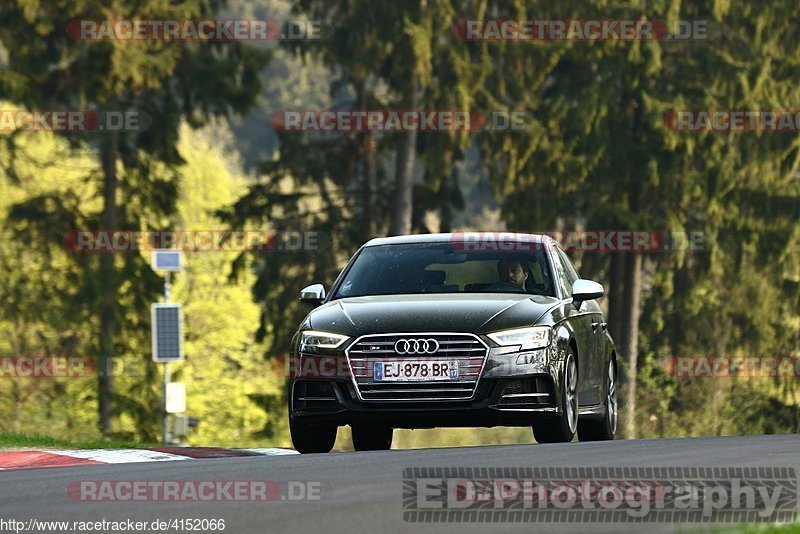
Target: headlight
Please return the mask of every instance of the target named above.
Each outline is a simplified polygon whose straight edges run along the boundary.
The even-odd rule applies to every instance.
[[[348,338],[348,336],[332,333],[310,330],[302,332],[300,343],[300,351],[305,351],[309,349],[333,349],[337,348],[345,342]]]
[[[536,327],[522,328],[500,331],[486,335],[500,346],[519,346],[518,350],[525,350],[540,349],[549,346],[551,338],[551,328],[546,326],[538,326]]]

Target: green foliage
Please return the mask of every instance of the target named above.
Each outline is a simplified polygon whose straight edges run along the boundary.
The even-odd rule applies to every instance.
[[[176,168],[182,162],[177,152],[178,128],[182,120],[197,128],[214,117],[247,111],[261,88],[256,74],[268,58],[268,53],[245,47],[241,42],[175,41],[156,39],[85,42],[71,38],[65,30],[70,21],[85,19],[211,19],[222,6],[216,2],[191,2],[175,5],[157,0],[141,2],[101,2],[97,4],[68,0],[55,5],[19,0],[0,4],[0,38],[6,59],[1,65],[0,98],[34,109],[96,109],[102,112],[132,110],[150,118],[149,127],[130,132],[68,133],[74,147],[98,146],[103,180],[96,190],[103,201],[101,211],[84,211],[82,220],[68,219],[79,211],[65,202],[74,201],[75,195],[34,197],[12,209],[8,218],[39,232],[39,238],[53,242],[51,232],[65,232],[76,227],[105,229],[143,229],[147,222],[170,215],[174,209]],[[79,261],[80,300],[97,324],[92,342],[84,348],[102,367],[122,353],[142,354],[140,341],[147,325],[147,304],[156,293],[155,276],[140,255],[128,254]],[[127,377],[98,376],[98,420],[102,432],[111,432],[113,415],[121,416],[123,426],[144,437],[152,437],[150,422],[159,409],[151,384],[155,367],[146,365],[146,381],[126,385]],[[135,394],[114,396],[116,387],[133,387]],[[8,136],[6,146],[15,158],[14,136]]]
[[[153,116],[154,124],[143,132],[119,135],[117,227],[136,229],[240,229],[318,231],[324,236],[322,250],[263,254],[189,253],[186,271],[176,276],[172,298],[185,304],[187,361],[174,367],[173,379],[187,383],[190,414],[202,420],[188,441],[196,445],[288,445],[283,363],[293,332],[308,310],[297,302],[297,290],[317,280],[329,286],[351,253],[368,238],[386,232],[394,200],[394,164],[403,134],[351,133],[321,135],[274,132],[266,126],[273,111],[285,109],[399,109],[416,88],[420,108],[526,112],[528,120],[524,131],[465,133],[419,133],[412,223],[415,231],[435,231],[492,217],[459,210],[486,202],[487,187],[502,208],[502,224],[523,231],[579,227],[703,232],[705,251],[653,253],[644,260],[640,326],[637,424],[642,436],[798,432],[797,380],[684,380],[669,376],[664,364],[671,355],[779,356],[800,354],[800,137],[787,134],[675,132],[664,123],[664,112],[682,109],[800,109],[796,74],[800,59],[796,2],[607,1],[602,3],[506,0],[492,3],[481,0],[230,2],[229,13],[249,17],[305,17],[322,22],[323,40],[253,48],[237,43],[75,42],[60,31],[70,19],[84,17],[204,17],[220,9],[216,2],[60,3],[58,7],[18,0],[0,6],[3,60],[0,64],[0,96],[17,106],[136,108]],[[114,354],[140,374],[117,377],[114,414],[118,439],[156,442],[159,436],[160,370],[149,358],[149,304],[158,299],[163,284],[142,254],[123,254],[113,257],[113,280],[105,279],[98,255],[69,253],[63,246],[64,233],[77,228],[98,228],[103,217],[103,169],[100,162],[108,137],[17,133],[0,135],[0,354],[99,354],[100,302],[113,287],[112,315],[119,326],[113,340]],[[462,42],[452,34],[453,22],[463,18],[542,18],[542,13],[559,18],[622,18],[711,19],[721,30],[711,42]],[[95,439],[96,382],[85,379],[0,383],[0,431]],[[531,441],[528,429],[452,430],[398,431],[396,447]],[[608,254],[577,254],[583,276],[612,284]],[[232,128],[216,117],[246,110],[258,98],[258,109]],[[349,431],[342,429],[336,447],[349,447]],[[243,172],[261,160],[255,177]]]
[[[568,15],[578,9],[582,18],[708,19],[721,30],[712,41],[567,43],[542,46],[523,43],[479,43],[472,51],[474,58],[486,53],[502,58],[503,68],[490,77],[486,93],[503,95],[513,105],[528,109],[535,118],[528,132],[484,136],[480,141],[509,226],[525,231],[558,228],[625,229],[703,232],[705,251],[656,253],[645,260],[639,333],[641,375],[637,421],[647,435],[677,435],[747,431],[740,423],[724,421],[724,407],[747,396],[758,407],[764,395],[780,406],[795,406],[794,383],[773,387],[768,381],[731,389],[705,381],[676,383],[658,371],[670,355],[796,355],[800,349],[798,265],[800,253],[800,183],[797,179],[799,137],[772,133],[691,133],[669,130],[663,118],[666,111],[686,109],[795,109],[799,102],[793,72],[800,58],[800,47],[796,27],[797,4],[749,2],[743,10],[729,10],[718,3],[712,15],[704,2],[605,2],[602,6],[564,5]],[[776,406],[748,419],[749,431],[790,432],[797,430],[796,422]],[[578,254],[583,275],[614,285],[624,281],[610,279],[609,254]]]
[[[83,296],[90,281],[81,270],[85,264],[98,260],[90,253],[70,253],[62,243],[67,230],[80,226],[96,204],[76,202],[68,208],[60,207],[72,197],[91,199],[99,183],[91,150],[71,149],[64,140],[48,133],[29,133],[18,136],[15,162],[11,164],[8,153],[0,152],[3,168],[20,178],[19,186],[6,172],[2,177],[1,220],[6,222],[2,230],[4,282],[0,287],[5,305],[0,311],[0,356],[26,356],[34,354],[86,355],[96,325]],[[282,412],[267,413],[265,402],[282,395],[283,369],[270,367],[262,358],[263,349],[254,339],[258,323],[258,307],[249,297],[254,275],[245,273],[233,283],[229,279],[234,252],[206,252],[186,255],[186,270],[177,276],[172,297],[185,305],[186,363],[174,365],[173,380],[187,383],[190,414],[202,420],[198,429],[189,439],[197,445],[260,445],[266,428],[272,443],[288,445],[286,424]],[[245,182],[226,122],[218,121],[198,132],[184,125],[178,147],[185,164],[177,170],[179,194],[175,219],[168,221],[170,227],[186,231],[221,230],[222,222],[213,213],[228,206],[243,192]],[[28,381],[3,378],[0,387],[1,430],[29,434],[46,429],[51,436],[67,436],[71,439],[95,439],[96,383],[91,377]],[[127,441],[156,443],[160,434],[160,377],[156,366],[150,362],[149,335],[125,335],[120,355],[125,369],[133,372],[117,376],[118,436]],[[149,331],[149,302],[129,286],[120,295],[125,324],[135,325],[131,332]],[[154,302],[162,284],[147,267]],[[137,253],[122,253],[130,256],[125,263],[146,265],[148,258]],[[36,216],[9,218],[12,210],[43,210]],[[163,225],[166,221],[147,219],[144,209],[141,224],[145,227]],[[57,212],[62,209],[71,214],[70,220],[55,225]],[[152,179],[171,170],[154,168]]]
[[[186,340],[185,344],[186,362],[174,366],[173,381],[183,381],[187,386],[188,413],[200,419],[200,426],[190,437],[189,443],[224,446],[258,446],[264,443],[262,434],[266,432],[272,444],[288,445],[287,427],[283,412],[268,411],[269,398],[282,397],[283,369],[268,365],[263,358],[264,347],[255,341],[255,332],[258,327],[259,307],[251,298],[250,288],[256,278],[248,268],[232,282],[230,276],[235,252],[214,251],[187,254],[185,270],[179,274],[173,289],[173,299],[184,304]],[[186,163],[180,173],[177,228],[189,231],[205,229],[220,230],[223,223],[213,214],[230,206],[245,187],[245,179],[240,173],[233,141],[224,122],[219,121],[200,131],[193,131],[186,127],[182,129],[179,150]],[[246,265],[252,264],[252,258],[246,258]]]
[[[0,143],[0,268],[4,274],[0,289],[0,356],[9,357],[37,355],[86,356],[86,346],[94,324],[81,297],[83,274],[63,245],[66,228],[76,228],[83,219],[83,209],[92,209],[97,184],[86,179],[97,171],[97,164],[92,151],[71,148],[66,141],[48,133],[22,133],[14,136],[14,150],[9,150],[7,143]],[[74,439],[94,437],[94,384],[91,378],[25,381],[4,377],[0,383],[0,431],[31,432],[46,430],[53,435],[68,435]],[[11,134],[0,134],[0,140],[7,141]],[[32,217],[19,217],[27,211]],[[12,212],[20,218],[10,219]],[[3,108],[14,109],[6,103]]]

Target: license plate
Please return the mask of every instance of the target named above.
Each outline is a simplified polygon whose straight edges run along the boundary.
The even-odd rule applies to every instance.
[[[438,381],[457,380],[459,376],[458,361],[433,361],[411,360],[401,360],[399,361],[384,361],[374,362],[373,373],[374,381]]]

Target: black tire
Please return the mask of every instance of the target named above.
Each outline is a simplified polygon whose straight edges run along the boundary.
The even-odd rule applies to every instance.
[[[566,356],[565,361],[561,387],[561,394],[558,401],[560,412],[558,416],[540,421],[533,425],[533,434],[537,443],[562,443],[572,441],[577,430],[578,408],[578,398],[577,394],[578,380],[578,370],[574,350],[570,348]]]
[[[351,425],[352,431],[352,439],[355,451],[369,451],[390,450],[393,438],[393,429],[389,427],[358,425]]]
[[[293,444],[296,450],[302,454],[319,453],[326,453],[330,452],[334,445],[337,433],[337,425],[309,425],[293,420],[290,416],[290,431]]]
[[[603,419],[599,421],[591,420],[579,421],[578,428],[579,441],[594,441],[613,440],[617,431],[618,417],[618,411],[616,387],[616,368],[615,361],[611,359],[606,376],[606,388],[605,386],[606,397],[604,402],[605,406],[605,414]]]

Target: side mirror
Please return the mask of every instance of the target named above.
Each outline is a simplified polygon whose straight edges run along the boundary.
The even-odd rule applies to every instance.
[[[302,303],[311,304],[317,305],[321,304],[325,297],[326,293],[324,286],[318,283],[306,287],[301,290],[299,298]]]
[[[602,297],[604,294],[604,289],[602,285],[591,280],[583,279],[577,279],[572,286],[572,294],[573,300],[577,303],[589,300],[593,300]]]

